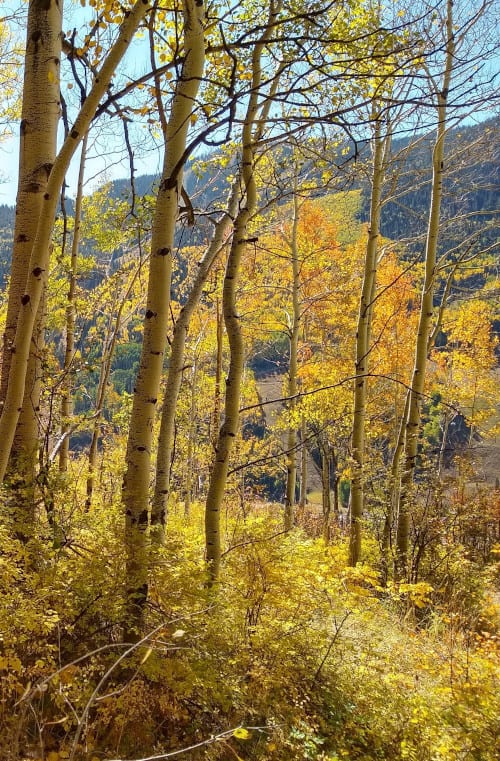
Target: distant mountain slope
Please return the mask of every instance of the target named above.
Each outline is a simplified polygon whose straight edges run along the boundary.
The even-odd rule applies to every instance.
[[[498,239],[498,233],[492,224],[499,205],[500,170],[499,119],[494,119],[480,124],[451,130],[447,137],[447,166],[442,211],[445,228],[441,240],[441,252],[450,251],[476,235],[476,239],[472,245],[478,248],[494,244]],[[385,205],[382,216],[382,234],[392,240],[413,239],[407,246],[408,253],[414,254],[420,251],[426,228],[430,189],[433,134],[418,138],[394,140],[393,155],[398,156],[393,167],[393,200]],[[339,241],[345,244],[352,239],[353,218],[357,219],[356,224],[368,220],[369,196],[369,184],[356,178],[356,167],[353,162],[352,192],[333,196],[330,189],[325,189],[325,202],[339,225]],[[221,207],[225,199],[227,184],[221,170],[216,168],[217,162],[206,157],[205,168],[200,177],[195,173],[192,162],[188,164],[184,177],[184,185],[194,208],[204,211]],[[6,205],[0,205],[0,278],[4,279],[10,268],[14,208]],[[210,233],[210,226],[205,223],[182,233],[181,245],[202,244]],[[154,192],[157,178],[152,174],[135,177],[134,183],[136,196],[142,196]],[[110,195],[116,198],[131,197],[130,183],[127,178],[110,183]],[[484,138],[483,144],[470,149],[480,138]],[[358,162],[362,160],[367,148],[361,150]],[[338,158],[345,166],[346,156]],[[446,228],[446,220],[454,221]],[[322,184],[318,175],[318,188]],[[68,201],[68,212],[72,206]]]

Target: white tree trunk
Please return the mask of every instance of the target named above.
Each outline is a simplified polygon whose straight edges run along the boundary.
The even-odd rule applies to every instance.
[[[21,296],[17,327],[12,348],[11,366],[3,410],[0,419],[0,480],[4,479],[19,416],[22,407],[30,348],[37,313],[48,276],[51,237],[61,187],[72,157],[88,129],[91,121],[118,65],[126,51],[140,23],[148,11],[150,6],[143,0],[138,0],[122,23],[118,36],[97,76],[76,120],[54,162],[43,197],[42,207],[38,216],[36,234],[32,247],[25,293]]]
[[[147,301],[144,319],[144,335],[138,376],[136,381],[126,454],[126,470],[123,486],[122,497],[125,514],[126,568],[126,594],[125,637],[139,637],[147,594],[148,553],[147,538],[149,506],[149,491],[154,421],[163,367],[170,310],[170,290],[174,236],[182,184],[183,162],[189,124],[204,69],[204,6],[197,0],[187,0],[183,3],[184,25],[184,56],[181,75],[177,83],[164,136],[165,150],[162,175],[157,197],[153,224]]]
[[[239,176],[233,185],[227,210],[216,225],[213,238],[199,265],[194,283],[176,322],[170,351],[168,373],[161,415],[161,422],[158,443],[155,487],[151,515],[151,543],[163,544],[165,539],[165,528],[167,515],[171,462],[174,434],[176,407],[181,384],[185,352],[185,344],[191,318],[199,302],[206,280],[217,257],[225,245],[225,241],[237,208],[239,181]]]
[[[453,24],[453,0],[447,0],[446,41],[446,57],[441,85],[436,92],[438,120],[437,127],[437,134],[432,157],[432,188],[425,253],[425,273],[422,293],[413,371],[409,399],[409,406],[405,432],[404,464],[401,482],[397,531],[396,573],[399,578],[406,578],[409,573],[408,562],[411,513],[410,509],[411,493],[416,465],[419,438],[421,426],[420,408],[424,387],[428,354],[434,307],[434,291],[436,260],[439,232],[441,202],[443,190],[444,156],[447,113],[447,101],[453,68],[455,46]]]
[[[385,140],[382,134],[382,121],[379,114],[375,114],[372,181],[368,238],[365,257],[363,281],[356,335],[356,346],[353,425],[352,430],[352,456],[354,463],[351,490],[349,563],[354,566],[360,560],[361,552],[362,521],[364,505],[364,496],[365,428],[367,389],[368,382],[367,375],[369,366],[370,340],[373,306],[376,290],[377,264],[384,171]]]

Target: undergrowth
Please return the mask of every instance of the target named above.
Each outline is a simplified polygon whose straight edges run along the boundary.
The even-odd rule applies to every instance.
[[[195,506],[188,520],[174,505],[169,516],[168,543],[152,569],[146,638],[137,648],[121,644],[123,560],[121,515],[114,500],[85,514],[74,511],[65,529],[66,543],[52,550],[44,535],[28,550],[1,529],[0,584],[1,655],[0,754],[7,761],[22,759],[101,761],[159,756],[198,744],[179,758],[225,761],[237,759],[267,761],[339,760],[492,761],[499,755],[500,722],[497,625],[498,610],[490,593],[492,570],[473,565],[457,552],[446,564],[447,581],[434,587],[428,582],[382,588],[377,563],[348,569],[346,541],[340,536],[328,547],[299,528],[283,535],[279,508],[256,505],[245,514],[228,504],[225,523],[227,551],[223,559],[222,580],[216,589],[207,590],[202,550],[202,506]],[[375,542],[366,555],[377,558]],[[474,615],[463,616],[468,604]]]

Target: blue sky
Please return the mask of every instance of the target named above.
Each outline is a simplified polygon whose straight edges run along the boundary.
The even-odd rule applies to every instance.
[[[128,159],[118,161],[117,151],[123,146],[123,137],[118,119],[113,127],[97,127],[94,131],[94,139],[101,144],[92,157],[92,144],[90,148],[86,169],[87,188],[89,192],[104,181],[128,176]],[[0,204],[15,205],[17,186],[19,139],[18,140],[19,122],[9,125],[12,136],[4,138],[0,141]],[[134,79],[142,74],[149,66],[148,44],[135,39],[126,57],[127,77]],[[27,3],[16,0],[0,0],[1,7],[0,20],[11,14],[17,17],[13,30],[21,39],[24,34],[24,22],[27,10]],[[84,8],[73,3],[66,3],[63,28],[68,36],[73,28],[83,29],[87,18],[95,12],[90,8]],[[162,156],[150,145],[147,153],[141,158],[137,149],[135,158],[136,166],[136,175],[158,173]],[[75,194],[78,172],[79,152],[74,159],[67,176],[68,192],[70,196]],[[69,92],[66,88],[68,83],[61,81],[61,90],[67,99],[76,91]],[[149,143],[144,132],[140,132],[138,139],[143,148]],[[62,145],[62,129],[58,145]],[[22,78],[21,70],[18,77]]]

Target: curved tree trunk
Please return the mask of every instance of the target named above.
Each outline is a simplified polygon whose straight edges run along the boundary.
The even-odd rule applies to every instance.
[[[408,562],[411,515],[410,505],[421,425],[420,407],[424,386],[434,306],[434,290],[436,259],[439,233],[440,213],[443,188],[445,133],[446,135],[447,100],[452,74],[455,48],[453,24],[453,1],[447,0],[446,57],[441,86],[436,91],[438,119],[436,140],[434,145],[432,161],[432,190],[425,253],[425,273],[422,293],[413,371],[409,399],[408,416],[405,431],[405,446],[397,529],[396,574],[399,579],[406,579],[409,573]]]
[[[255,45],[252,57],[252,84],[243,128],[242,141],[241,173],[245,198],[236,217],[231,247],[226,268],[223,291],[223,311],[230,352],[230,364],[226,385],[224,421],[219,432],[206,502],[205,517],[206,556],[211,584],[219,579],[221,555],[220,511],[228,473],[229,457],[238,430],[239,416],[240,389],[244,363],[244,350],[239,317],[236,310],[236,296],[241,258],[246,247],[248,223],[256,208],[257,196],[254,173],[255,147],[262,135],[274,93],[278,85],[281,67],[275,77],[259,118],[259,91],[262,81],[261,61],[266,40],[270,37],[275,19],[281,6],[280,1],[271,0],[268,22],[259,42]]]
[[[117,38],[100,70],[75,122],[53,164],[43,196],[42,206],[38,216],[36,233],[32,246],[25,291],[20,299],[18,321],[11,353],[11,366],[3,410],[0,419],[0,480],[4,479],[22,404],[27,375],[29,354],[38,310],[47,279],[49,266],[51,236],[61,187],[71,160],[90,123],[118,65],[126,51],[140,23],[150,8],[145,0],[138,0],[122,23]],[[53,61],[53,66],[57,68],[59,62]],[[48,4],[40,2],[44,7]]]
[[[247,227],[255,200],[255,190],[248,193],[248,189],[253,183],[253,156],[249,165],[251,176],[250,181],[246,181],[247,191],[247,204],[238,214],[234,228],[233,239],[228,259],[223,290],[223,314],[230,347],[230,365],[226,383],[225,405],[224,410],[225,419],[218,436],[206,503],[205,522],[206,556],[212,581],[219,577],[221,548],[220,533],[220,509],[227,478],[229,455],[237,433],[239,418],[240,388],[244,365],[244,348],[239,317],[236,311],[236,295],[241,258],[246,247]],[[248,200],[253,195],[252,203]]]
[[[176,407],[181,384],[185,352],[185,344],[191,318],[199,302],[206,280],[217,257],[223,248],[233,218],[236,212],[239,189],[239,176],[233,184],[227,210],[216,225],[213,238],[199,265],[196,277],[186,302],[182,308],[176,322],[170,352],[167,380],[161,414],[161,421],[158,444],[155,486],[151,515],[151,545],[164,544],[170,482],[170,473],[174,435]]]

